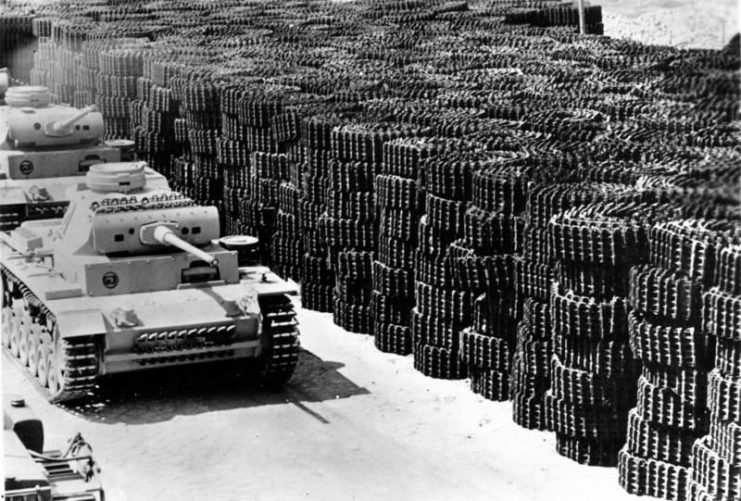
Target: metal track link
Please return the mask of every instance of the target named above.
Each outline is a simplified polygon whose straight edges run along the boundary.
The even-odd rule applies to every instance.
[[[281,386],[292,376],[297,364],[300,347],[298,325],[293,304],[287,296],[262,298],[260,304],[263,317],[263,333],[267,339],[267,347],[260,375],[263,384],[269,386]]]
[[[47,385],[43,385],[37,376],[30,373],[27,365],[23,364],[19,358],[15,356],[4,342],[2,347],[5,354],[24,374],[50,402],[57,403],[81,399],[87,397],[91,391],[95,388],[98,375],[99,363],[99,357],[96,343],[89,337],[61,339],[59,346],[64,353],[64,357],[57,357],[65,362],[61,383],[63,387],[58,393],[52,393]],[[22,281],[3,265],[0,265],[0,272],[6,285],[11,287],[19,293],[22,298],[13,298],[7,294],[11,301],[24,300],[35,305],[39,308],[38,316],[46,316],[47,325],[55,323],[54,316]]]

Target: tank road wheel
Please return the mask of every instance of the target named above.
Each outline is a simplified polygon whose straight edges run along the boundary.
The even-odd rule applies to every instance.
[[[41,328],[38,323],[34,323],[31,329],[28,344],[28,365],[30,374],[35,377],[38,375],[39,348]]]
[[[19,330],[19,336],[18,357],[21,363],[24,367],[28,365],[29,353],[34,322],[30,312],[30,308],[24,308],[23,315],[21,319]]]
[[[67,385],[66,370],[68,362],[65,351],[62,347],[63,340],[58,340],[58,342],[51,344],[47,359],[47,387],[49,391],[49,401],[55,401],[61,395],[63,395]]]
[[[37,347],[38,369],[38,379],[42,387],[48,387],[49,364],[49,360],[51,356],[51,348],[52,338],[47,328],[44,325],[41,329],[40,337],[40,341]]]
[[[11,320],[11,328],[9,345],[11,354],[16,358],[19,358],[20,348],[21,325],[23,316],[23,308],[22,303],[18,302],[13,306]]]
[[[63,386],[64,378],[58,369],[58,364],[54,361],[55,357],[55,353],[52,351],[47,357],[46,373],[47,385],[49,392],[50,401],[63,390]]]
[[[293,374],[297,365],[300,346],[295,310],[288,296],[282,295],[265,297],[259,299],[263,323],[263,353],[258,360],[257,375],[259,385],[264,388],[275,389],[282,388]]]

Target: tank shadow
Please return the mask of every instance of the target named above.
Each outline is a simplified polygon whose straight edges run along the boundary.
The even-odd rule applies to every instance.
[[[339,362],[325,361],[308,351],[302,349],[296,371],[283,390],[270,391],[258,388],[246,370],[241,372],[229,365],[208,365],[152,370],[134,374],[117,376],[105,381],[89,400],[64,405],[65,410],[91,421],[106,423],[144,424],[166,421],[181,415],[191,415],[222,410],[280,404],[293,404],[321,422],[329,423],[324,417],[306,407],[302,403],[348,398],[371,393],[366,389],[358,386],[337,371],[345,365]]]

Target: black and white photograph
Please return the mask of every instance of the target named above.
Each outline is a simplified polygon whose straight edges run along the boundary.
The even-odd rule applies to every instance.
[[[741,1],[727,0],[0,0],[0,392],[3,398],[3,501],[741,501]]]

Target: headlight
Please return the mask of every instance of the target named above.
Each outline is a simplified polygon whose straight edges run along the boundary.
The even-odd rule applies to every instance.
[[[240,308],[247,314],[254,315],[260,315],[260,308],[258,300],[258,295],[257,290],[253,287],[248,287],[245,295],[242,296],[239,301]]]
[[[111,312],[110,317],[116,327],[121,328],[130,328],[139,325],[140,321],[137,316],[133,309],[116,308]]]

